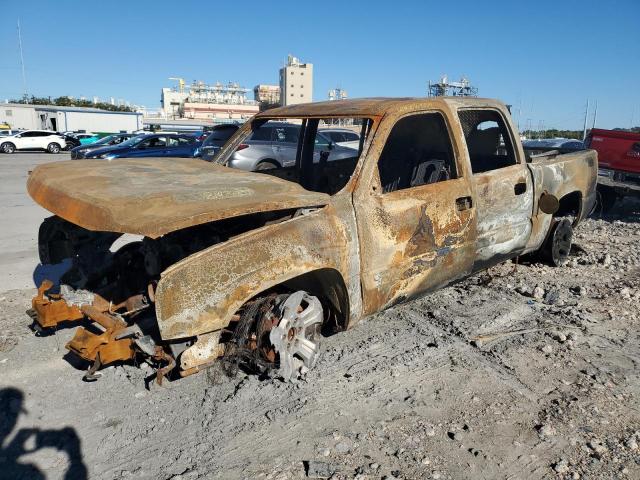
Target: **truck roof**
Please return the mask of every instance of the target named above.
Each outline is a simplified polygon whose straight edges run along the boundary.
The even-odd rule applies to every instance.
[[[446,106],[461,107],[467,106],[472,107],[482,107],[505,108],[505,103],[492,99],[469,97],[406,97],[400,98],[377,97],[373,98],[366,98],[326,101],[286,106],[270,109],[257,115],[257,117],[265,117],[269,118],[278,117],[321,116],[337,116],[362,117],[381,116],[390,111],[411,106],[429,108]]]

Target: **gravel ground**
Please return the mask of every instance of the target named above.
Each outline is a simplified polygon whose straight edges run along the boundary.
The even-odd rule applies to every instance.
[[[217,369],[160,386],[144,383],[151,370],[127,365],[106,369],[98,383],[82,383],[80,367],[64,348],[74,329],[61,329],[54,335],[37,338],[28,327],[31,289],[14,289],[0,294],[0,478],[32,478],[163,479],[243,478],[253,479],[346,478],[374,479],[549,478],[577,479],[640,478],[640,355],[638,323],[640,314],[640,205],[627,202],[619,218],[591,219],[580,226],[569,266],[557,269],[534,263],[507,263],[416,301],[374,315],[350,331],[324,339],[322,358],[302,382],[291,384],[249,376],[226,377]]]

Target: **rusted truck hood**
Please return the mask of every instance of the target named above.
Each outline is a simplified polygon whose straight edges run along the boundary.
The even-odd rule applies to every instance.
[[[179,229],[231,217],[258,212],[326,205],[330,199],[328,195],[305,190],[297,184],[268,175],[236,170],[195,159],[173,158],[147,158],[143,159],[92,160],[57,162],[41,165],[34,169],[27,182],[28,192],[37,203],[60,217],[90,230],[139,234],[154,238]]]

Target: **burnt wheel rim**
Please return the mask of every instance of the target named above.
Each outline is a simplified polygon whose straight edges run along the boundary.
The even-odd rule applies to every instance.
[[[277,326],[270,331],[269,338],[279,358],[279,367],[278,374],[286,381],[294,381],[301,375],[303,367],[307,369],[312,368],[317,360],[319,352],[319,331],[323,321],[323,312],[321,303],[316,297],[309,295],[303,291],[299,291],[290,295],[281,307],[282,315]]]
[[[572,230],[571,223],[566,219],[559,222],[556,227],[553,235],[551,252],[552,254],[552,260],[554,264],[559,266],[565,264],[568,260],[569,255],[572,243]]]

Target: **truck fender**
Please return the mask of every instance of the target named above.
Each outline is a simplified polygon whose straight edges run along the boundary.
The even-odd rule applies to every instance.
[[[332,207],[328,206],[313,213],[296,217],[281,223],[262,227],[208,248],[184,259],[163,272],[156,291],[156,314],[161,337],[166,340],[190,337],[222,329],[228,326],[233,316],[244,303],[263,291],[313,271],[326,269],[338,271],[345,280],[351,277],[349,273],[358,271],[357,255],[350,255],[350,246],[357,234],[339,221],[337,215],[331,213]],[[350,281],[353,286],[359,279],[356,274],[356,282]]]

